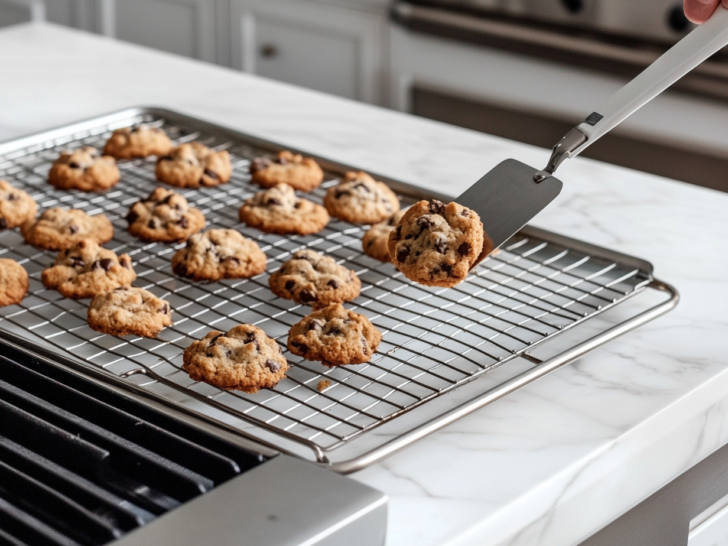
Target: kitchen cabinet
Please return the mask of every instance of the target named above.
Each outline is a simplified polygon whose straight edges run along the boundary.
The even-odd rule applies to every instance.
[[[378,0],[14,0],[0,0],[0,26],[36,20],[44,20],[97,33],[153,48],[254,73],[266,77],[348,98],[379,104],[387,104],[386,68],[388,33],[387,4]]]
[[[302,0],[232,0],[232,63],[234,67],[266,77],[353,99],[376,103],[383,102],[383,62],[386,38],[386,19],[374,13]]]

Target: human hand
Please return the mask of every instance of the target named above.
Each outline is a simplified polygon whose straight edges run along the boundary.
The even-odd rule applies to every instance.
[[[686,17],[691,21],[695,23],[702,23],[709,19],[718,6],[722,4],[723,7],[728,9],[728,0],[684,0],[684,9]]]

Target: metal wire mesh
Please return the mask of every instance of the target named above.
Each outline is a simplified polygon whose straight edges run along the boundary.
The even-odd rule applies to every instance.
[[[0,327],[34,335],[92,365],[125,378],[142,371],[149,377],[140,384],[148,389],[160,382],[177,390],[183,398],[192,398],[321,452],[332,451],[352,439],[519,356],[528,356],[528,350],[642,290],[652,279],[645,271],[520,234],[513,238],[497,255],[486,260],[467,281],[452,289],[431,289],[411,283],[389,264],[383,264],[362,254],[360,240],[366,228],[333,220],[320,234],[304,237],[263,234],[238,222],[238,206],[259,189],[249,182],[248,160],[271,151],[242,140],[225,138],[150,115],[140,116],[57,138],[0,157],[0,177],[33,195],[41,210],[55,206],[79,208],[90,214],[105,213],[115,226],[115,237],[106,247],[131,254],[138,277],[134,284],[170,301],[175,322],[155,339],[103,335],[88,328],[86,318],[88,300],[73,301],[41,286],[40,273],[56,258],[53,253],[26,246],[17,230],[0,231],[0,256],[18,260],[30,274],[30,292],[20,305],[0,309]],[[218,187],[180,192],[206,215],[209,227],[234,228],[257,242],[268,257],[268,271],[258,277],[197,284],[171,273],[170,258],[181,245],[141,242],[127,233],[124,218],[131,204],[148,195],[156,185],[153,160],[120,161],[122,181],[110,191],[90,194],[55,190],[46,183],[47,172],[61,150],[88,144],[101,148],[114,128],[144,121],[162,127],[176,142],[198,141],[217,149],[228,149],[233,160],[232,182]],[[183,349],[212,328],[224,331],[241,322],[259,325],[285,349],[289,327],[310,312],[310,308],[274,296],[268,288],[268,278],[293,252],[307,247],[331,256],[357,274],[362,281],[362,295],[347,307],[367,315],[384,335],[378,351],[369,363],[328,369],[285,352],[293,368],[277,387],[252,394],[224,390],[191,380],[181,367]],[[337,183],[337,173],[328,173],[323,186],[306,197],[320,203],[327,187]],[[316,385],[326,379],[331,385],[320,392]],[[402,195],[404,205],[413,200]]]

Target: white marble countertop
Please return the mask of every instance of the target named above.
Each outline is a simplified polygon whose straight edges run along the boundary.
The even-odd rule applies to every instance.
[[[388,545],[574,545],[728,442],[728,371],[726,367],[728,290],[727,223],[728,195],[584,159],[565,163],[559,177],[566,182],[563,195],[533,222],[538,226],[651,260],[658,275],[677,286],[683,297],[678,309],[372,467],[352,476],[391,495]],[[145,105],[164,106],[435,190],[457,194],[502,159],[512,157],[539,166],[547,160],[547,151],[245,75],[240,73],[53,26],[39,25],[0,30],[0,136],[3,140],[130,106]]]

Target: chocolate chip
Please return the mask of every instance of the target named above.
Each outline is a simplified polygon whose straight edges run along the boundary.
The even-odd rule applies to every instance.
[[[361,341],[363,351],[364,355],[368,355],[368,343],[365,337],[362,335],[360,339]]]
[[[256,338],[255,333],[251,332],[250,333],[249,332],[244,340],[244,344],[253,343],[254,343],[255,347],[255,348],[258,352],[260,350],[260,346],[258,341]]]
[[[335,327],[331,327],[328,331],[323,334],[325,335],[332,336],[336,336],[343,335],[343,331]]]
[[[0,218],[0,229],[5,229],[8,227],[8,223],[6,219],[4,218]]]
[[[314,257],[309,255],[309,254],[304,252],[293,257],[294,260],[304,260],[309,262],[315,265],[314,261]]]
[[[71,261],[72,261],[71,266],[75,268],[81,268],[85,267],[85,261],[82,259],[77,257],[73,257]]]
[[[209,345],[207,346],[211,346],[215,344],[217,340],[225,335],[226,334],[220,333],[210,340]]]
[[[79,169],[80,167],[80,165],[79,164],[75,162],[71,162],[70,164],[69,162],[69,167],[73,169]]]
[[[425,230],[429,229],[435,225],[435,223],[431,218],[427,216],[422,216],[424,217],[420,217],[417,221],[417,224],[420,229],[420,233]]]
[[[172,161],[173,159],[173,157],[168,155],[166,156],[162,156],[164,157],[159,158],[159,161]]]
[[[79,230],[78,226],[72,224],[69,226],[69,230],[71,234],[74,234],[78,232]]]
[[[440,253],[442,254],[446,254],[448,249],[447,241],[443,240],[439,240],[434,246],[435,250]]]
[[[308,327],[308,331],[318,331],[322,330],[322,326],[319,322],[315,320],[311,320]]]
[[[371,191],[365,184],[361,183],[358,183],[354,185],[352,189],[356,189],[360,188],[364,190],[365,192],[370,193],[371,193]]]
[[[282,367],[282,365],[278,362],[271,359],[267,359],[265,362],[265,366],[272,372],[275,373],[279,371]]]
[[[181,228],[185,229],[189,227],[189,222],[186,217],[183,216],[177,223]]]
[[[170,310],[169,304],[168,303],[164,303],[164,304],[160,310],[159,312],[165,314],[169,314]]]
[[[211,178],[216,180],[219,179],[219,175],[213,171],[209,170],[210,169],[205,169],[204,171],[204,175],[206,175]]]
[[[401,235],[402,227],[401,225],[397,227],[395,231],[395,236],[396,240],[397,240],[401,239]]]
[[[404,246],[398,250],[396,254],[396,258],[398,262],[403,262],[409,257],[410,253],[410,248],[406,246]]]
[[[450,275],[452,272],[452,266],[448,264],[442,264],[441,266],[441,270],[447,274]]]
[[[18,199],[18,197],[17,195],[13,193],[9,193],[8,197],[8,201],[13,201]]]
[[[279,199],[275,198],[269,198],[266,203],[268,205],[275,205],[280,206],[283,204],[282,203]]]
[[[291,290],[296,286],[296,282],[292,280],[287,280],[284,286],[285,289],[290,291]]]
[[[299,296],[301,300],[301,301],[305,303],[314,301],[317,299],[317,295],[309,290],[308,289],[304,289],[300,294]]]
[[[178,275],[181,276],[187,276],[188,272],[187,268],[185,263],[181,262],[180,262],[173,266],[173,272]]]
[[[125,256],[122,256],[119,260],[121,266],[126,268],[131,269],[131,263],[129,258]]]
[[[164,204],[169,204],[170,200],[174,197],[175,193],[171,193],[160,202]]]
[[[223,261],[228,262],[230,262],[236,265],[238,265],[240,264],[240,260],[238,258],[230,256],[223,258]]]
[[[339,282],[334,279],[332,279],[328,281],[327,286],[329,286],[333,288],[333,289],[337,289],[339,286]]]
[[[430,201],[429,208],[431,213],[442,215],[445,209],[445,204],[438,200],[432,200]]]
[[[458,252],[461,256],[465,256],[469,254],[472,248],[471,244],[467,242],[463,242],[458,248]]]
[[[254,174],[259,171],[263,170],[269,167],[272,163],[270,159],[266,158],[257,158],[251,163],[250,168],[250,174]]]
[[[156,222],[154,218],[150,219],[148,223],[148,227],[151,229],[155,229],[156,227]]]
[[[409,240],[414,239],[417,237],[413,234],[408,234],[405,238],[405,240]]]
[[[302,205],[301,201],[296,201],[294,205],[295,210],[296,209],[299,209]]]
[[[338,199],[345,195],[350,195],[350,192],[346,190],[341,190],[337,189],[335,192],[335,198]]]
[[[99,266],[105,270],[105,271],[109,271],[111,268],[113,264],[113,260],[111,259],[103,259],[98,262]]]
[[[469,217],[470,215],[470,209],[466,208],[465,208],[460,212],[461,216],[465,217]]]
[[[126,216],[126,221],[130,224],[132,224],[138,220],[139,216],[135,211],[131,210],[130,210]]]
[[[304,354],[308,352],[308,347],[306,344],[299,342],[294,342],[296,341],[292,342],[291,341],[291,345],[299,351],[299,352]]]

